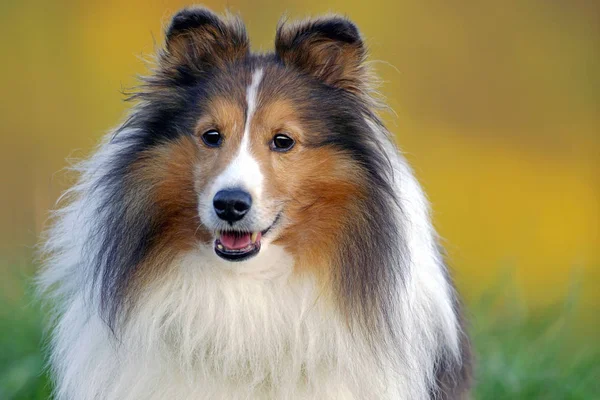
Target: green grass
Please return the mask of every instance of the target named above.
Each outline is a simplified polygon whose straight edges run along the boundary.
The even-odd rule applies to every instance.
[[[530,312],[517,302],[499,301],[499,295],[490,295],[477,302],[477,306],[471,308],[471,333],[476,351],[476,385],[473,398],[500,400],[504,399],[583,400],[600,399],[600,342],[594,337],[581,337],[577,333],[572,301],[534,314]],[[50,385],[47,375],[43,373],[44,360],[41,353],[42,333],[42,315],[30,296],[13,296],[11,300],[0,294],[0,400],[32,400],[49,398]],[[24,292],[21,287],[13,288],[12,293]]]
[[[532,399],[555,400],[585,400],[600,399],[600,343],[596,336],[581,334],[579,330],[586,322],[575,316],[575,299],[567,299],[564,304],[532,312],[516,301],[508,304],[504,301],[500,306],[490,299],[484,299],[472,309],[471,324],[471,332],[476,354],[476,385],[474,393],[474,399]]]
[[[21,400],[48,399],[50,394],[50,386],[48,377],[44,372],[44,359],[42,353],[43,332],[41,312],[32,300],[33,296],[26,295],[12,299],[5,298],[4,291],[0,296],[0,399],[9,400]]]

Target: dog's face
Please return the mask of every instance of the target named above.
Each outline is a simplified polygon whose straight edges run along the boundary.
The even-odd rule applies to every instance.
[[[353,211],[367,197],[365,165],[359,161],[374,145],[363,117],[368,88],[363,63],[365,52],[361,38],[352,23],[339,17],[324,18],[293,25],[281,25],[276,34],[276,53],[267,55],[251,55],[243,26],[239,20],[222,19],[204,9],[187,9],[176,15],[167,33],[166,49],[160,54],[157,74],[149,79],[148,89],[143,95],[146,117],[144,131],[169,131],[170,140],[160,139],[137,164],[138,180],[153,182],[153,191],[163,232],[161,236],[165,247],[186,248],[197,247],[198,241],[210,245],[211,252],[228,261],[244,261],[267,249],[270,242],[280,245],[293,255],[313,259],[332,252],[324,250],[340,241],[340,233]]]
[[[272,241],[277,241],[289,249],[300,246],[306,251],[307,240],[313,240],[311,246],[324,240],[325,235],[318,226],[329,222],[328,230],[332,228],[330,220],[343,219],[345,203],[358,188],[353,185],[356,176],[350,172],[353,168],[348,157],[332,147],[319,146],[319,138],[327,127],[311,114],[316,105],[311,104],[310,92],[304,88],[311,83],[298,84],[303,80],[284,68],[274,65],[258,65],[243,71],[248,76],[237,81],[239,98],[226,93],[216,95],[207,102],[207,106],[195,129],[194,136],[199,155],[196,170],[195,190],[198,197],[198,211],[202,228],[211,234],[215,253],[227,261],[241,261],[250,258]],[[320,93],[317,86],[312,93]],[[311,234],[321,236],[310,239]]]
[[[202,227],[213,235],[215,253],[224,259],[231,261],[246,260],[259,252],[263,243],[277,236],[283,229],[290,201],[298,196],[294,189],[300,176],[292,170],[294,165],[315,164],[314,155],[304,147],[306,140],[295,106],[282,92],[277,95],[267,95],[269,80],[263,80],[266,72],[274,73],[265,66],[257,66],[252,69],[244,68],[243,72],[249,76],[245,79],[244,74],[236,74],[237,80],[239,98],[229,93],[220,94],[209,100],[204,114],[198,122],[194,134],[200,155],[197,170],[196,190],[198,198],[198,211]]]

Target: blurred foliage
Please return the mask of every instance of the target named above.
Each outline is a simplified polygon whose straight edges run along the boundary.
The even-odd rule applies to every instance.
[[[4,292],[0,292],[0,399],[13,400],[45,399],[49,398],[51,389],[49,379],[45,371],[45,361],[42,353],[43,333],[43,320],[38,301],[34,299],[33,292],[30,287],[30,277],[25,275],[23,271],[31,272],[31,268],[3,267],[9,271],[14,272],[13,276],[17,276],[12,283],[14,290],[24,294],[24,296],[15,299],[8,298]]]
[[[590,336],[583,338],[577,330],[577,319],[574,311],[579,300],[580,287],[572,288],[564,303],[533,310],[528,308],[519,297],[518,291],[508,281],[488,290],[471,309],[471,332],[476,354],[476,384],[474,392],[474,399],[508,400],[513,399],[575,400],[588,400],[600,397],[600,343]]]

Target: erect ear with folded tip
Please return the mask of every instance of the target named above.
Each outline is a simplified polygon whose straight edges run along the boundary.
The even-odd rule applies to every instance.
[[[280,60],[286,65],[293,66],[303,72],[313,76],[325,84],[353,92],[362,92],[368,80],[364,61],[366,57],[366,49],[357,27],[348,19],[338,16],[332,16],[291,23],[280,23],[277,30],[275,43],[276,53]]]
[[[165,69],[179,70],[182,66],[192,71],[201,72],[213,66],[221,66],[245,57],[248,53],[250,47],[244,24],[238,17],[227,16],[223,18],[205,8],[199,7],[190,7],[182,10],[174,15],[166,32],[166,41],[165,48],[160,57],[160,65]]]

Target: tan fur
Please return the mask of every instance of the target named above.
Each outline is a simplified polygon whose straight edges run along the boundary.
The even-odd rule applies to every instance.
[[[306,268],[315,269],[322,278],[328,278],[331,272],[323,269],[332,264],[330,249],[338,245],[346,221],[352,217],[357,198],[365,198],[361,190],[361,175],[351,160],[331,148],[305,148],[305,131],[311,126],[304,127],[291,102],[285,99],[263,100],[252,121],[250,147],[252,154],[257,160],[265,177],[265,195],[283,204],[285,229],[274,243],[285,247],[297,260],[298,272],[306,272]],[[213,236],[202,227],[197,214],[197,194],[229,164],[238,151],[244,126],[244,110],[237,100],[219,97],[211,101],[203,118],[198,121],[194,136],[185,136],[158,146],[147,152],[132,167],[132,177],[139,182],[146,181],[145,187],[153,187],[152,197],[158,210],[163,232],[150,260],[146,260],[145,265],[157,265],[156,254],[169,254],[192,249],[197,241],[209,243]],[[288,153],[273,152],[268,145],[276,133],[284,133],[296,139],[296,146]],[[217,149],[204,146],[200,135],[211,129],[217,129],[224,137],[222,147]]]
[[[313,127],[304,125],[291,102],[282,98],[270,101],[263,99],[263,105],[255,114],[252,126],[252,152],[261,165],[261,169],[266,178],[265,189],[269,196],[284,203],[285,223],[287,227],[274,243],[282,245],[296,258],[300,272],[306,268],[319,268],[332,265],[330,257],[340,238],[339,234],[345,222],[353,213],[352,206],[357,199],[366,196],[361,190],[362,174],[358,171],[354,163],[344,155],[328,147],[318,148],[306,148],[306,136]],[[267,145],[276,133],[285,133],[297,142],[290,152],[280,153],[271,151]],[[319,270],[319,274],[329,276],[329,271]]]
[[[129,290],[134,292],[149,279],[155,279],[161,273],[160,268],[168,263],[178,254],[182,251],[188,251],[196,246],[197,241],[206,242],[210,240],[210,235],[201,225],[197,214],[194,172],[197,164],[200,160],[198,147],[192,138],[184,136],[174,141],[163,144],[144,153],[137,162],[132,165],[130,175],[135,187],[142,187],[151,188],[150,198],[152,202],[149,206],[157,210],[150,214],[154,216],[154,223],[161,226],[161,235],[157,238],[152,250],[136,271],[136,275],[141,279],[135,279],[136,285]],[[141,194],[133,190],[129,194],[134,197]]]
[[[209,111],[204,118],[198,121],[195,136],[183,136],[174,141],[164,143],[142,154],[138,162],[133,165],[131,175],[137,182],[146,181],[143,186],[152,188],[151,197],[155,203],[163,230],[160,241],[156,246],[160,252],[166,251],[175,253],[192,249],[198,241],[207,243],[213,238],[201,224],[197,212],[197,194],[230,162],[238,148],[243,128],[243,110],[241,105],[230,99],[216,98],[207,105]],[[204,145],[200,136],[210,129],[217,129],[226,136],[223,147],[218,149],[210,148]]]

